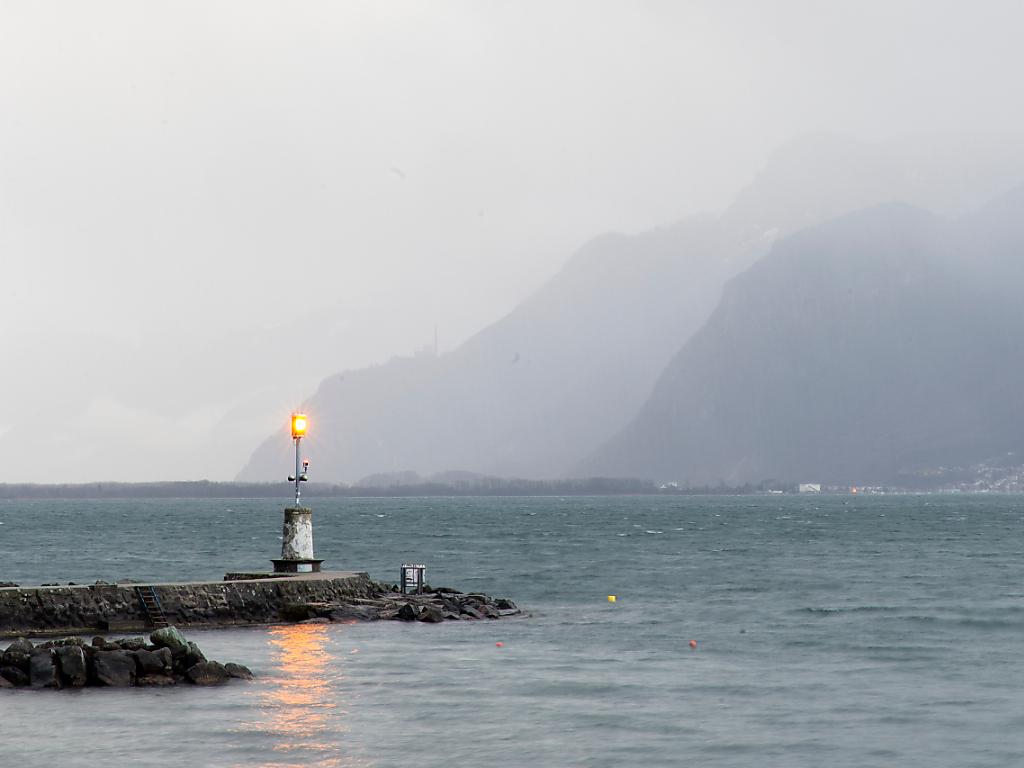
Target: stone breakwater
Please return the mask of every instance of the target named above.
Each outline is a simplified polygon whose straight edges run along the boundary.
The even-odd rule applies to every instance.
[[[323,572],[276,577],[262,577],[258,574],[243,575],[216,582],[162,583],[139,584],[129,583],[0,588],[0,636],[13,637],[30,634],[86,634],[94,632],[126,632],[152,629],[156,617],[178,627],[257,625],[284,622],[394,619],[433,622],[448,620],[493,619],[520,613],[511,601],[444,588],[429,590],[423,595],[401,595],[394,586],[375,582],[366,573],[344,572]],[[163,616],[154,617],[142,593],[153,595]]]
[[[213,685],[226,683],[231,679],[253,679],[249,668],[233,663],[223,664],[207,659],[195,643],[187,640],[175,627],[166,627],[151,633],[148,643],[144,637],[125,638],[112,641],[96,636],[89,645],[80,637],[49,641],[36,645],[24,638],[16,639],[0,656],[0,688],[79,688],[89,686],[166,686],[185,682],[198,685]]]
[[[282,611],[286,620],[310,622],[335,622],[383,620],[416,621],[427,623],[439,623],[451,620],[468,620],[497,619],[522,614],[514,602],[505,598],[495,598],[479,593],[465,593],[446,587],[434,589],[427,587],[422,594],[408,595],[386,588],[375,597],[355,600],[341,603],[319,602],[298,603],[287,607]]]

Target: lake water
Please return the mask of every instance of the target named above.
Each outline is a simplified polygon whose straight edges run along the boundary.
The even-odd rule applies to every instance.
[[[1022,766],[1024,758],[1024,497],[746,497],[313,499],[316,550],[331,569],[362,570],[394,582],[401,561],[426,562],[428,582],[513,598],[530,616],[504,621],[314,625],[189,632],[211,658],[248,664],[259,679],[212,689],[182,687],[166,690],[0,691],[0,766],[416,766],[787,766]],[[225,571],[262,568],[278,553],[282,505],[264,500],[145,501],[0,502],[0,579],[30,583],[124,579],[218,579]]]

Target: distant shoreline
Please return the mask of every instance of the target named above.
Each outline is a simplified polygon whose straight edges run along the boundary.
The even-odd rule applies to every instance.
[[[598,478],[579,480],[527,480],[497,478],[460,483],[426,483],[395,485],[385,487],[314,483],[302,489],[306,498],[364,498],[546,496],[700,496],[746,495],[816,495],[797,493],[795,484],[776,485],[777,490],[764,485],[679,487],[663,487],[646,480]],[[290,486],[283,483],[216,482],[202,480],[128,483],[104,482],[63,484],[0,483],[0,500],[195,499],[267,498],[287,500]],[[864,495],[889,495],[930,493],[943,494],[958,493],[962,491],[938,488],[922,489],[892,487],[868,490]],[[846,487],[826,487],[820,495],[852,495]]]
[[[680,490],[662,491],[652,482],[640,480],[619,480],[598,478],[591,480],[539,481],[527,480],[493,480],[451,484],[431,482],[383,486],[365,486],[322,483],[311,483],[303,486],[303,498],[366,497],[523,496],[652,495],[679,494]],[[0,483],[0,500],[33,499],[76,499],[185,498],[192,499],[215,498],[289,498],[291,485],[284,483],[262,483],[195,481],[166,481],[133,483],[105,482],[60,484]],[[743,493],[742,489],[722,489],[705,491],[712,493]],[[746,492],[759,492],[754,487]]]

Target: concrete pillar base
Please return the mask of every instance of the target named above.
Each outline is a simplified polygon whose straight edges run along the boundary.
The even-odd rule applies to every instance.
[[[274,573],[303,573],[320,572],[323,559],[275,559],[271,561],[274,564]]]
[[[293,507],[284,509],[281,559],[288,560],[309,560],[314,558],[312,531],[312,510],[304,507]]]

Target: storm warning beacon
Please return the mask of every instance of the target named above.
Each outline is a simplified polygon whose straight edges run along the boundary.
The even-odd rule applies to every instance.
[[[285,508],[283,529],[281,558],[273,560],[275,573],[307,573],[320,571],[322,560],[314,558],[312,532],[312,510],[300,504],[301,488],[300,483],[308,480],[308,460],[301,459],[300,445],[302,438],[306,436],[309,421],[305,413],[292,413],[291,418],[291,435],[295,449],[295,472],[287,478],[290,482],[294,482],[294,505]]]

